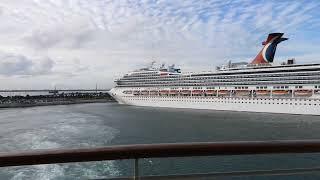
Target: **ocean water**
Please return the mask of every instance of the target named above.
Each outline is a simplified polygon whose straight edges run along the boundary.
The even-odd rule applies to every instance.
[[[47,149],[89,147],[97,147],[111,145],[146,143],[200,142],[211,141],[265,140],[320,139],[320,116],[314,116],[237,112],[202,110],[160,108],[127,106],[114,103],[100,103],[95,104],[88,104],[10,109],[0,109],[0,152],[22,151],[36,149]],[[258,155],[185,158],[151,159],[144,159],[140,161],[141,173],[145,175],[181,174],[246,170],[299,168],[320,166],[320,154],[291,154],[289,155]],[[29,179],[89,179],[120,176],[131,176],[133,163],[130,159],[120,161],[111,161],[46,165],[0,168],[0,179],[12,179],[16,180]],[[312,173],[312,174],[289,176],[245,177],[223,178],[226,179],[320,179],[320,173]]]

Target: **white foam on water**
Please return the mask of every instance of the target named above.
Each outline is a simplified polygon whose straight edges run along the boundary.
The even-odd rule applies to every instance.
[[[22,180],[26,179],[43,180],[47,180],[56,179],[64,176],[64,169],[62,166],[58,165],[37,165],[39,166],[34,166],[26,168],[23,169],[25,170],[20,169],[16,169],[13,171],[17,171],[19,172],[10,179],[14,180]]]
[[[22,119],[26,122],[24,128],[19,127],[13,130],[0,137],[0,149],[3,151],[13,151],[39,149],[49,149],[87,147],[93,147],[102,146],[108,144],[115,136],[119,132],[113,128],[103,124],[103,120],[99,117],[82,113],[68,112],[56,107],[52,110],[45,109],[40,113],[33,108],[27,109],[22,111],[17,115],[10,114],[6,115],[7,118],[18,119]],[[100,178],[108,176],[116,176],[120,175],[120,171],[117,168],[114,161],[105,161],[103,162],[78,163],[62,164],[29,166],[10,168],[4,168],[0,170],[0,178],[10,176],[14,180],[31,179],[38,180],[61,179],[77,179]],[[40,117],[43,119],[39,119],[31,125],[27,122],[29,118]]]

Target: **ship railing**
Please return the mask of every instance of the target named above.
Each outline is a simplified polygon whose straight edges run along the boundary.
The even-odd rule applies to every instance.
[[[246,155],[271,154],[289,154],[293,157],[299,153],[320,153],[320,140],[287,140],[285,141],[244,141],[222,142],[181,143],[157,144],[118,145],[98,148],[76,149],[39,150],[37,150],[26,152],[4,153],[0,153],[0,167],[32,165],[49,164],[80,162],[115,160],[121,160],[130,159],[134,160],[133,166],[133,177],[121,177],[121,179],[191,179],[238,176],[254,176],[287,175],[295,175],[320,172],[320,167],[305,168],[285,169],[258,170],[246,171],[221,172],[201,174],[192,174],[153,176],[140,176],[139,160],[147,158],[159,158],[182,157],[217,156]],[[117,179],[120,177],[115,177],[111,179]]]

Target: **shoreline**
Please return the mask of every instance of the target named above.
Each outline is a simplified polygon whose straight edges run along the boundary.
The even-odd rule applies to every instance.
[[[65,105],[81,104],[92,103],[103,103],[112,102],[116,102],[115,100],[111,99],[88,99],[84,100],[80,99],[76,99],[77,100],[54,101],[48,102],[44,102],[26,103],[10,103],[0,104],[0,109],[11,108],[24,108],[29,107],[46,106]]]

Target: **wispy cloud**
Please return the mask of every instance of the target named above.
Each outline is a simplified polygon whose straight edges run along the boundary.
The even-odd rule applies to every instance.
[[[1,58],[0,65],[0,75],[9,76],[29,76],[46,75],[51,73],[54,65],[54,61],[49,58],[38,58],[34,60],[28,58],[22,55],[10,54],[0,54],[0,60]]]
[[[20,54],[30,60],[16,61],[17,66],[31,67],[39,61],[35,57],[49,57],[54,63],[54,71],[60,73],[60,77],[53,72],[48,80],[34,78],[38,86],[46,87],[51,85],[50,80],[73,87],[89,87],[98,82],[111,88],[113,78],[127,71],[142,65],[153,58],[170,63],[181,65],[183,70],[200,69],[219,64],[231,59],[236,60],[249,60],[254,57],[266,35],[271,32],[284,32],[291,40],[279,46],[278,55],[282,59],[294,56],[300,58],[320,56],[317,52],[311,51],[319,49],[320,37],[319,29],[320,25],[320,2],[316,0],[295,1],[287,0],[283,1],[209,0],[139,0],[135,1],[127,0],[5,0],[0,2],[0,40],[5,43],[0,44],[0,50],[9,54]],[[0,64],[9,61],[0,58]],[[21,74],[21,72],[12,70],[12,74]],[[83,79],[79,85],[75,79]],[[18,84],[11,84],[11,86],[18,86]]]

